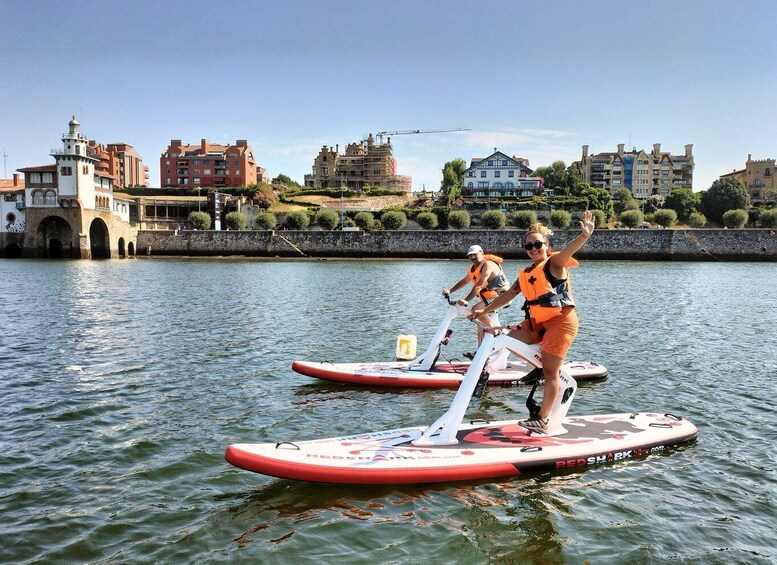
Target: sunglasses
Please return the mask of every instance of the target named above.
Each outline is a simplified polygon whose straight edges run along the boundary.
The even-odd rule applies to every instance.
[[[545,243],[545,242],[537,240],[537,241],[526,243],[524,245],[525,250],[531,250],[532,248],[536,249],[540,249]]]

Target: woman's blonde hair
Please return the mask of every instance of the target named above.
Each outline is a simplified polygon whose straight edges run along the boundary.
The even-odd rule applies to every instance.
[[[549,241],[549,237],[553,235],[554,232],[549,228],[541,223],[534,223],[528,228],[527,232],[524,237],[524,242],[530,234],[535,233],[542,235],[545,241]]]

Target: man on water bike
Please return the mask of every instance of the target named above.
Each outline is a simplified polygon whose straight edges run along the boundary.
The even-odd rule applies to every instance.
[[[471,301],[476,300],[471,307],[483,309],[496,297],[509,289],[511,285],[502,268],[503,258],[485,253],[480,245],[472,245],[467,251],[466,255],[471,263],[466,275],[449,289],[442,289],[442,295],[446,297],[471,282],[472,288],[465,298],[457,301],[458,305],[467,306]],[[494,327],[495,324],[488,313],[474,319],[488,327]],[[482,339],[482,329],[477,325],[478,346]],[[465,356],[472,358],[475,354],[465,354]]]

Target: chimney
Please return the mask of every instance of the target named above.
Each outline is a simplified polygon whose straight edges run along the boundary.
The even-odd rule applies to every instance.
[[[247,147],[247,140],[237,140],[236,142],[236,146],[239,147]]]
[[[208,153],[209,149],[209,144],[207,140],[202,138],[201,143],[201,154],[205,155]]]
[[[589,145],[583,145],[582,148],[582,157],[587,159],[589,150]]]
[[[653,145],[653,155],[657,157],[658,156],[660,155],[660,147],[661,147],[660,143],[658,143]]]
[[[618,144],[618,151],[617,151],[619,155],[622,155],[624,151],[624,148],[625,144],[621,143],[622,144]]]
[[[692,149],[693,145],[691,144],[687,144],[684,146],[685,150],[685,155],[687,158],[691,158],[692,156]]]
[[[13,176],[13,186],[16,187],[18,186],[19,179],[19,175],[16,173],[14,173]]]

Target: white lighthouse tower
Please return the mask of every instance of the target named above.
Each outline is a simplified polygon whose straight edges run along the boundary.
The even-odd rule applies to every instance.
[[[56,161],[58,176],[58,199],[62,205],[68,207],[79,206],[84,209],[94,210],[96,206],[94,177],[95,173],[95,163],[99,161],[88,146],[86,137],[80,133],[80,125],[74,115],[69,124],[69,131],[62,136],[63,150],[52,150],[52,155]]]

